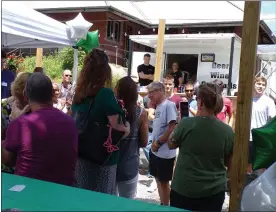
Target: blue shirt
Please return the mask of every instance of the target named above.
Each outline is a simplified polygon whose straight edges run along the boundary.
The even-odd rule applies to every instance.
[[[15,73],[13,71],[6,69],[7,70],[2,70],[1,73],[1,99],[3,99],[7,98],[11,96],[11,83],[14,81],[15,77]]]
[[[197,110],[197,101],[195,99],[191,99],[188,103],[189,103],[189,105],[192,109]],[[194,117],[194,116],[189,110],[189,117]]]

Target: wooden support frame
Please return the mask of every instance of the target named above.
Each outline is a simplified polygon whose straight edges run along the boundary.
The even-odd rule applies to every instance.
[[[161,77],[162,70],[163,50],[164,43],[165,25],[165,21],[164,19],[160,19],[159,21],[158,32],[157,44],[156,53],[156,59],[155,68],[154,81],[159,81]]]
[[[37,48],[36,51],[36,67],[42,67],[42,63],[43,53],[43,48]]]
[[[259,32],[261,1],[245,1],[244,12],[244,16],[242,32],[241,55],[240,61],[239,80],[237,103],[237,110],[235,126],[235,134],[234,149],[232,163],[232,169],[230,174],[231,180],[231,185],[230,206],[229,210],[234,212],[239,211],[242,191],[244,185],[247,166],[248,166],[248,145],[251,120],[252,98],[253,86],[253,82],[255,71],[257,47]]]

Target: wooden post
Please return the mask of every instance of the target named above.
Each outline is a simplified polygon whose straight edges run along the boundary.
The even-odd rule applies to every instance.
[[[43,48],[37,48],[36,53],[36,67],[42,67],[42,63],[43,53]]]
[[[244,12],[244,16],[242,32],[241,55],[240,61],[239,80],[238,88],[237,107],[234,147],[232,165],[232,169],[230,174],[231,180],[231,185],[230,206],[229,210],[235,212],[239,211],[242,189],[244,185],[247,166],[248,166],[248,145],[251,120],[252,99],[253,87],[253,81],[255,72],[256,58],[257,46],[259,31],[259,24],[261,1],[245,1]]]
[[[161,76],[162,69],[163,51],[164,42],[165,26],[165,21],[164,19],[160,19],[159,21],[158,32],[157,44],[156,53],[156,61],[155,68],[154,81],[159,81]]]

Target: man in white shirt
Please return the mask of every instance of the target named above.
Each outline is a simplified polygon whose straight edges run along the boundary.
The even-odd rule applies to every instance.
[[[174,130],[177,118],[177,111],[176,107],[174,103],[166,99],[165,90],[164,85],[160,82],[152,82],[148,87],[148,95],[151,101],[155,102],[156,106],[155,115],[153,122],[153,127],[152,138],[153,142],[151,148],[149,156],[149,166],[151,175],[155,177],[157,185],[161,203],[161,205],[169,205],[170,195],[170,188],[169,181],[172,181],[173,170],[176,154],[176,150],[169,150],[167,142],[169,137],[173,130]]]
[[[249,150],[249,161],[248,172],[252,174],[252,166],[253,152],[252,137],[251,130],[255,128],[259,128],[263,126],[273,118],[276,114],[276,107],[274,101],[269,97],[264,94],[267,84],[267,80],[263,77],[256,77],[254,83],[254,93],[252,103],[251,125],[250,135]]]

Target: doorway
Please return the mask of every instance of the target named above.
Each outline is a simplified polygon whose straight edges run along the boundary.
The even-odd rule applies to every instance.
[[[167,62],[166,73],[170,73],[168,72],[172,70],[172,65],[175,61],[176,62],[179,64],[179,69],[182,71],[188,72],[189,73],[189,77],[188,79],[195,81],[196,81],[197,77],[198,59],[198,55],[196,54],[167,54]]]

